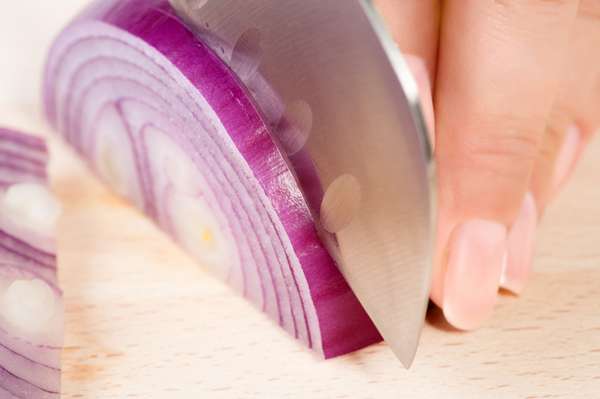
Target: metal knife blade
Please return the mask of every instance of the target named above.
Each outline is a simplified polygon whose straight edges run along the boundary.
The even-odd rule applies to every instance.
[[[336,232],[337,246],[330,248],[343,274],[383,337],[404,365],[409,368],[414,358],[424,320],[430,285],[432,234],[432,194],[431,181],[433,165],[426,127],[421,111],[417,86],[402,56],[370,3],[363,0],[170,0],[187,22],[200,29],[206,29],[232,47],[246,31],[259,32],[261,56],[258,67],[262,75],[287,105],[302,99],[312,111],[312,128],[306,145],[324,187],[328,187],[341,176],[352,176],[356,186],[351,191],[361,193],[350,220]]]

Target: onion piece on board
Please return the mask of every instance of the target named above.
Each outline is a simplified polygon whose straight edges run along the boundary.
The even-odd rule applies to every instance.
[[[223,43],[206,32],[192,32],[177,16],[166,0],[106,0],[95,2],[58,36],[49,54],[44,79],[44,104],[48,119],[67,141],[75,147],[102,179],[151,217],[201,264],[208,266],[296,338],[325,357],[340,355],[379,341],[380,336],[342,276],[320,238],[314,219],[322,193],[312,162],[302,147],[306,138],[300,128],[310,128],[310,110],[300,102],[291,118],[279,98],[260,75],[252,53],[252,35],[241,39],[242,46]]]
[[[48,156],[45,143],[42,139],[6,129],[0,128],[0,398],[52,399],[60,397],[60,358],[63,339],[63,312],[62,293],[58,286],[56,271],[55,238],[55,226],[61,211],[60,205],[47,187],[46,164]]]

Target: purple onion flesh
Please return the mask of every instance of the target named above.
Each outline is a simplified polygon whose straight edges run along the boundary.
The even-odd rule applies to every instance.
[[[55,239],[55,225],[60,212],[60,206],[47,187],[46,166],[48,155],[45,143],[42,139],[6,129],[0,128],[0,398],[46,399],[60,398],[60,358],[63,339],[63,315],[62,294],[58,286],[56,270]]]
[[[235,44],[222,43],[208,32],[192,32],[177,16],[166,0],[108,0],[95,2],[61,33],[50,51],[44,78],[44,103],[48,120],[88,162],[92,169],[117,192],[130,200],[150,217],[200,263],[209,267],[296,338],[326,357],[340,355],[379,341],[381,337],[345,281],[320,239],[311,210],[320,199],[322,191],[310,159],[302,149],[302,141],[277,96],[260,75],[252,61],[236,50]]]

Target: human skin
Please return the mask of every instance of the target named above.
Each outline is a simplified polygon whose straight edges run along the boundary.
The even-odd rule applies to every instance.
[[[592,135],[600,124],[600,0],[375,0],[377,5],[419,82],[430,126],[435,126],[435,152],[438,169],[438,226],[431,299],[442,308],[448,321],[459,329],[475,329],[491,315],[500,287],[518,294],[525,288],[531,266],[536,228],[544,210],[568,180]]]

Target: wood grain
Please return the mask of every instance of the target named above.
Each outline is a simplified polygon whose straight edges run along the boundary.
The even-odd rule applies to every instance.
[[[189,260],[144,217],[107,192],[60,142],[52,140],[53,162],[51,168],[53,184],[64,203],[65,214],[60,227],[60,271],[67,304],[66,347],[64,353],[64,398],[303,398],[594,398],[600,389],[600,142],[593,143],[572,183],[548,212],[539,231],[534,277],[521,298],[503,295],[492,320],[474,333],[459,333],[446,326],[438,310],[430,311],[417,358],[412,370],[405,371],[383,343],[331,361],[322,361],[296,343],[259,312]],[[33,110],[3,110],[0,120],[17,127],[49,132]]]

